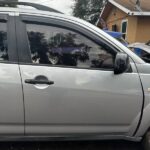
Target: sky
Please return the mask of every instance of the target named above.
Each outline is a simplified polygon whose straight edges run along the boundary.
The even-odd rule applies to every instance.
[[[72,15],[72,7],[74,3],[74,0],[19,0],[22,1],[27,2],[31,2],[40,4],[48,6],[58,10],[66,14],[71,15]]]

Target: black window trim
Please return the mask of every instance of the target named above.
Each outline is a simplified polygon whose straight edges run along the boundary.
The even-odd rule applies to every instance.
[[[6,14],[7,15],[3,14],[0,14],[0,21],[4,21],[4,22],[8,21],[8,15]]]
[[[19,48],[20,47],[18,51],[19,55],[19,64],[22,65],[42,66],[51,67],[71,68],[76,69],[80,69],[95,70],[112,71],[114,71],[114,68],[110,69],[104,68],[83,68],[71,66],[56,65],[46,64],[37,64],[32,63],[29,45],[28,42],[28,40],[26,28],[26,23],[31,24],[47,25],[48,26],[60,27],[66,29],[76,32],[84,36],[90,40],[91,40],[97,44],[100,44],[99,40],[100,41],[109,46],[114,52],[115,55],[118,52],[116,48],[109,43],[107,42],[103,39],[96,35],[90,31],[86,29],[85,29],[79,25],[77,25],[73,23],[63,20],[63,21],[59,19],[55,19],[48,17],[43,17],[27,15],[21,15],[17,18],[18,22],[16,23],[18,26],[20,30],[20,28],[25,32],[21,35],[24,35],[23,39],[25,39],[21,42],[22,44],[19,44],[20,42],[18,44]],[[24,43],[25,44],[24,48],[21,48],[21,45]],[[21,40],[19,33],[17,35],[19,40],[20,38]],[[27,56],[23,57],[21,57],[25,55]]]
[[[9,14],[0,14],[0,22],[5,23],[6,23],[7,31],[7,40],[8,50],[8,54],[9,60],[2,60],[1,59],[0,64],[18,64],[18,57],[16,43],[16,38],[15,25],[15,21],[14,16],[9,16]]]

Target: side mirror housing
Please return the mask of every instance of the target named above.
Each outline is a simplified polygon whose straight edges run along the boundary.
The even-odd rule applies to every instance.
[[[123,53],[118,53],[116,56],[114,66],[114,74],[120,74],[125,72],[130,68],[130,64],[129,57],[127,54]]]

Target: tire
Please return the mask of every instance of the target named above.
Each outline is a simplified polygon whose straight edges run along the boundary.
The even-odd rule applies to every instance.
[[[150,131],[148,132],[147,133],[144,138],[143,140],[143,144],[142,142],[144,149],[145,150],[150,150]]]

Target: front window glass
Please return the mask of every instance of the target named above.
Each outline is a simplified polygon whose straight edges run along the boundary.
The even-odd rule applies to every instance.
[[[61,66],[71,66],[79,68],[100,68],[111,69],[113,68],[114,60],[115,55],[111,48],[104,44],[105,43],[97,44],[84,36],[76,32],[66,29],[58,27],[48,26],[45,25],[27,24],[27,31],[31,53],[31,58],[33,63],[40,64],[49,64],[57,66],[57,65]]]

